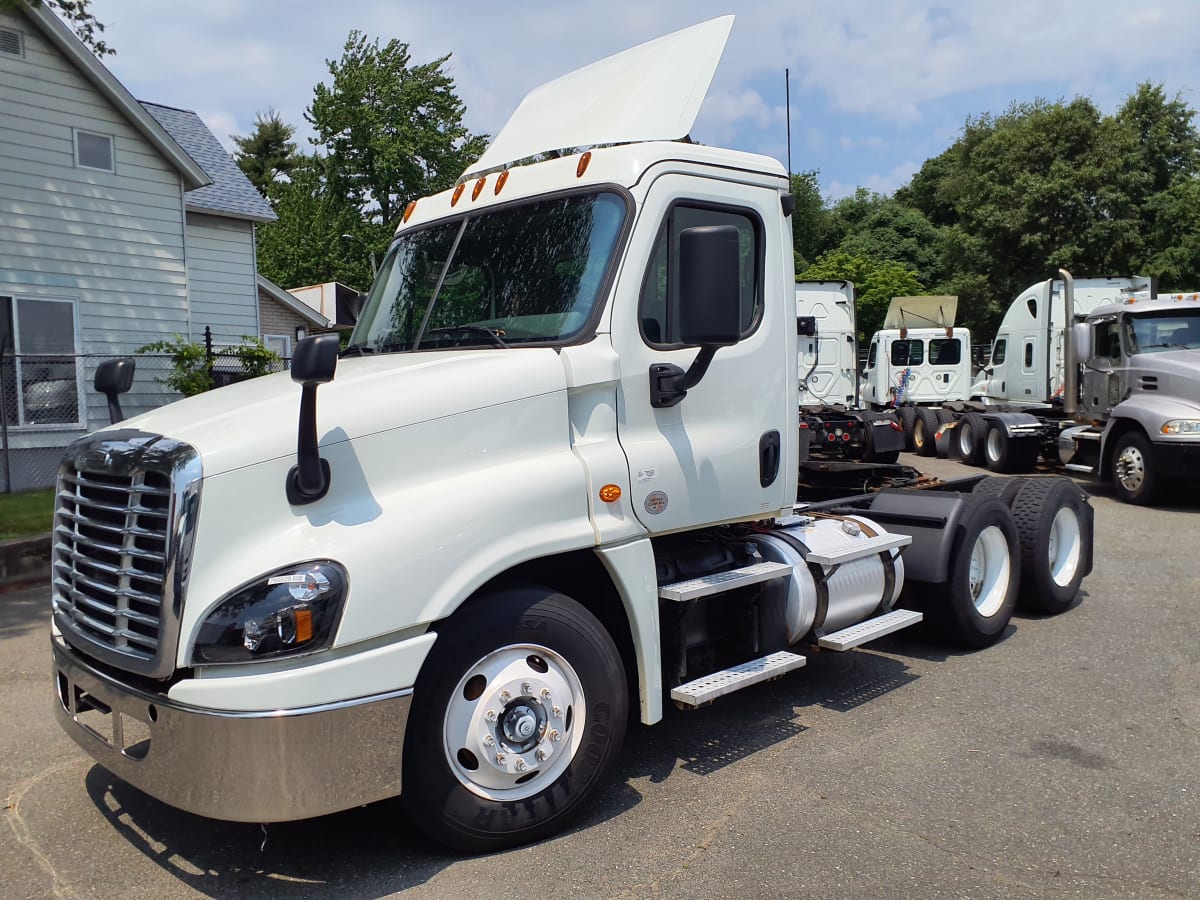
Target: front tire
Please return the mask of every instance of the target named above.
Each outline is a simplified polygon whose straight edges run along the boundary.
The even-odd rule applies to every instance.
[[[439,843],[463,852],[488,852],[540,839],[561,830],[595,793],[616,761],[625,733],[628,705],[625,670],[613,640],[594,615],[573,599],[542,586],[507,587],[483,597],[443,627],[416,683],[405,738],[402,801],[415,825]]]
[[[1146,505],[1152,502],[1157,488],[1157,474],[1149,441],[1139,431],[1128,431],[1118,437],[1113,455],[1112,470],[1114,491],[1119,499],[1125,502],[1138,505]]]

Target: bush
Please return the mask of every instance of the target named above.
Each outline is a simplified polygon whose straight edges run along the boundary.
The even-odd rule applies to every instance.
[[[196,395],[212,389],[216,386],[213,373],[213,361],[219,357],[237,357],[241,368],[235,380],[244,380],[270,373],[280,361],[280,357],[266,347],[258,337],[243,336],[241,344],[214,352],[210,357],[203,344],[188,341],[179,335],[174,335],[172,340],[159,340],[138,348],[135,352],[139,354],[165,354],[172,359],[173,369],[166,377],[155,380],[186,397]]]

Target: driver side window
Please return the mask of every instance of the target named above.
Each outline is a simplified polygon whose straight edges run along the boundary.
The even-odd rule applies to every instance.
[[[761,225],[757,217],[747,210],[677,205],[670,210],[657,239],[654,252],[643,280],[638,313],[643,339],[652,346],[679,346],[679,309],[688,299],[680,295],[678,267],[680,233],[684,230],[697,226],[731,225],[737,228],[739,236],[739,282],[742,334],[743,338],[753,332],[761,318],[763,305]]]

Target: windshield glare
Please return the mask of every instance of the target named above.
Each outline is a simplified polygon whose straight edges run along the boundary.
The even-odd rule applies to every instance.
[[[505,347],[523,343],[564,341],[581,332],[599,299],[599,290],[619,236],[627,207],[616,193],[594,193],[545,200],[444,222],[400,236],[388,252],[350,341],[350,347],[372,352],[445,349],[458,346]]]
[[[1132,316],[1127,319],[1126,331],[1131,353],[1149,353],[1185,349],[1200,349],[1200,312],[1170,312]]]

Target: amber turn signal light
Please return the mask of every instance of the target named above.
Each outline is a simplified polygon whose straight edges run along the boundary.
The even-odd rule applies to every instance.
[[[617,485],[613,484],[606,484],[599,491],[599,498],[606,503],[613,503],[620,499],[622,492],[621,488]]]

